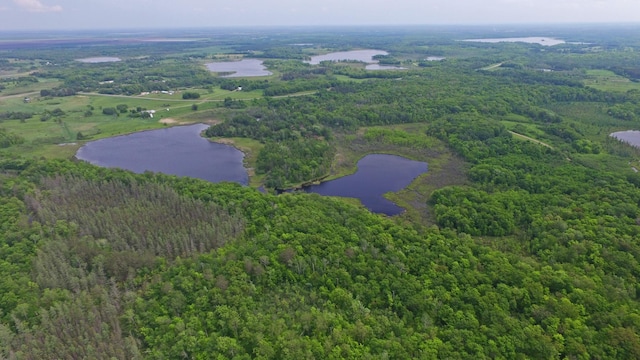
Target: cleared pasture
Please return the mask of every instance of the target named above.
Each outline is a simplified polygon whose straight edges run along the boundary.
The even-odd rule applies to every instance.
[[[585,86],[586,85],[602,91],[607,91],[626,92],[630,90],[640,90],[640,82],[634,82],[627,78],[616,74],[614,72],[607,70],[586,70],[587,77],[584,81]]]

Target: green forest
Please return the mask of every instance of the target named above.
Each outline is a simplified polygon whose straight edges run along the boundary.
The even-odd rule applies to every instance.
[[[86,45],[41,42],[34,48],[0,43],[0,359],[637,359],[640,351],[640,150],[609,135],[640,126],[640,32],[614,26],[593,31],[561,26],[549,34],[567,41],[563,44],[485,43],[460,40],[495,36],[490,28],[394,28],[372,34],[354,29],[278,30],[261,39],[250,31],[192,41]],[[202,122],[211,125],[202,135],[213,141],[231,143],[243,151],[252,184],[219,183],[152,172],[139,173],[91,165],[72,156],[87,141],[144,130]],[[373,213],[354,200],[285,190],[350,174],[361,157],[377,153],[392,154],[429,163],[429,171],[402,190],[385,196],[406,210],[394,217]],[[389,54],[375,59],[403,70],[367,70],[361,61],[307,62],[312,56],[356,49],[382,49]],[[231,78],[207,71],[206,62],[259,58],[273,75]],[[82,63],[74,59],[92,56],[119,56],[123,60],[111,63]],[[509,35],[547,36],[546,28],[519,28]],[[154,118],[148,114],[151,109],[164,109]]]

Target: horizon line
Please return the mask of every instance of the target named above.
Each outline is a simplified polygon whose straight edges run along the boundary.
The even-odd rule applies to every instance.
[[[222,29],[266,29],[306,28],[310,29],[319,28],[369,28],[373,27],[396,28],[442,27],[507,27],[548,26],[552,27],[583,26],[640,26],[640,21],[618,22],[606,22],[549,22],[511,23],[507,22],[503,23],[453,23],[411,24],[321,24],[274,25],[272,24],[258,25],[236,25],[172,26],[126,27],[97,27],[91,28],[87,27],[69,28],[68,29],[60,28],[26,29],[17,28],[11,29],[0,29],[0,33],[7,32],[37,33],[44,32],[66,32],[89,31],[137,31],[172,30],[199,30]]]

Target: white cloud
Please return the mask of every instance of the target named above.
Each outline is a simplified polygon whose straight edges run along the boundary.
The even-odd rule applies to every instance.
[[[13,0],[16,5],[27,11],[32,12],[58,12],[62,11],[62,7],[59,5],[55,5],[51,6],[45,5],[39,0]]]

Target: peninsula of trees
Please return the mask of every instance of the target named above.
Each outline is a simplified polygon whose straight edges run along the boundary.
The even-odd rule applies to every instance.
[[[468,38],[496,37],[493,29],[389,28],[370,33],[359,29],[332,29],[315,31],[271,30],[259,37],[254,30],[220,37],[199,30],[196,42],[158,42],[130,41],[92,46],[50,43],[0,48],[0,358],[191,359],[627,359],[640,358],[640,150],[609,136],[613,132],[640,127],[640,28],[612,27],[591,31],[559,26],[552,33],[567,42],[559,45],[463,42]],[[72,158],[77,148],[87,141],[136,131],[197,122],[209,122],[205,137],[234,144],[245,152],[246,166],[252,169],[251,186],[97,167]],[[389,198],[407,210],[392,218],[372,213],[351,200],[280,190],[351,173],[358,159],[369,153],[389,153],[429,162],[429,172]],[[360,61],[303,62],[314,55],[354,49],[382,49],[389,54],[375,59],[403,69],[368,70]],[[273,74],[265,77],[226,77],[208,71],[204,63],[258,57]],[[119,56],[119,62],[86,63],[75,60],[95,56]],[[515,28],[519,36],[545,36],[550,30]]]

